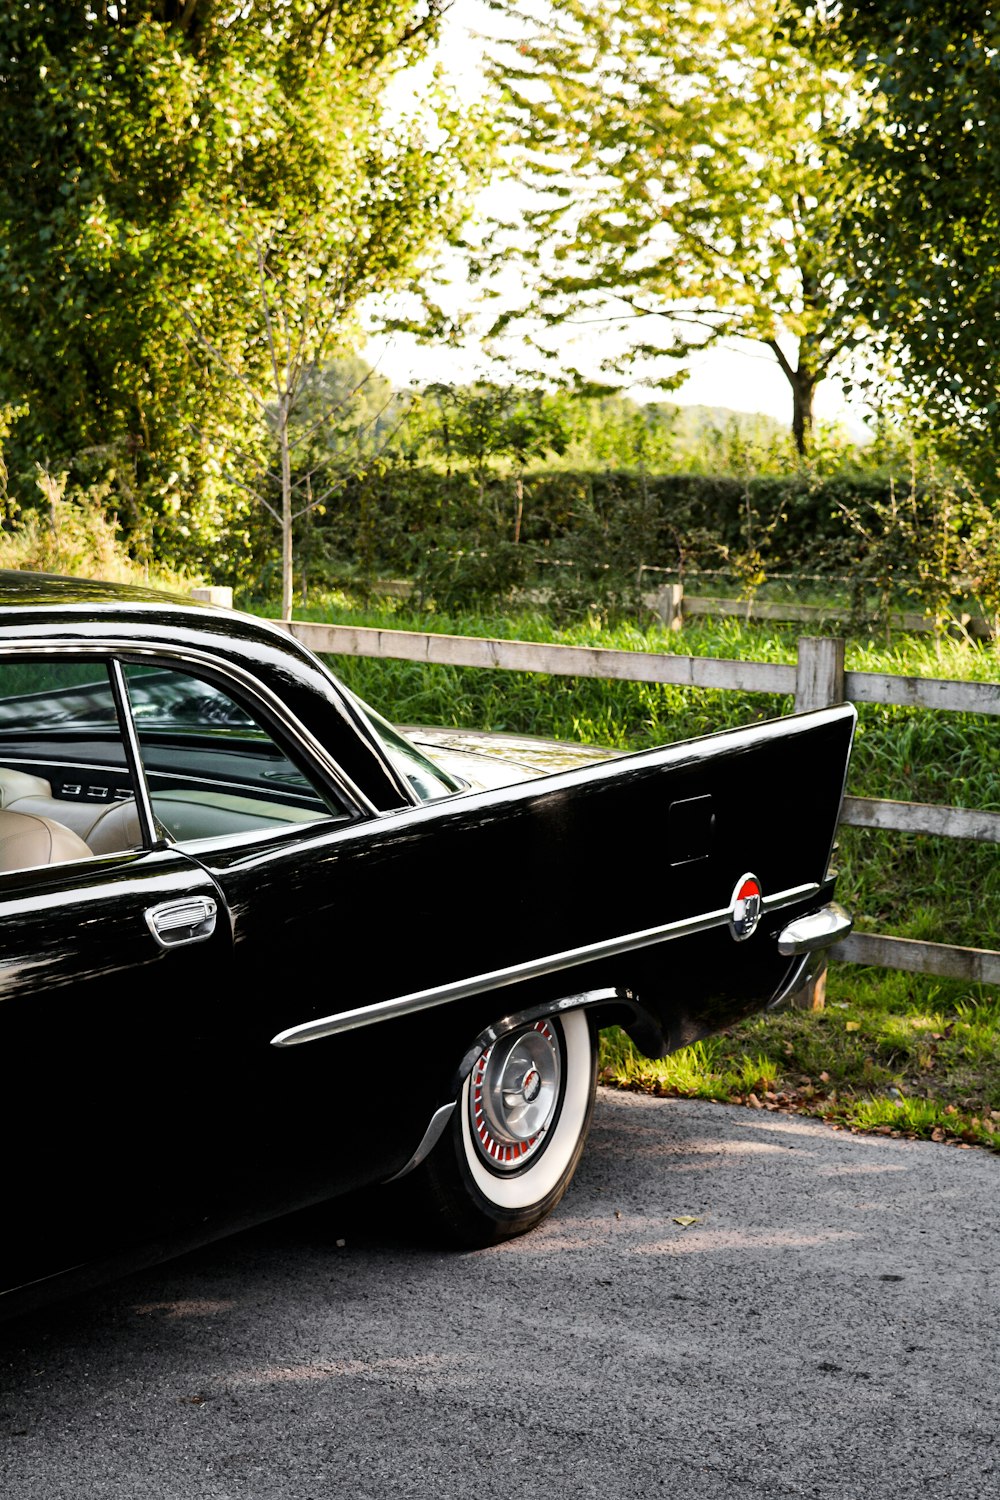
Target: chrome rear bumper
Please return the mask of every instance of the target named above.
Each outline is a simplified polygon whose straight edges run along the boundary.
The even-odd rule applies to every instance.
[[[831,945],[850,932],[854,921],[839,903],[831,902],[819,911],[796,919],[781,930],[778,936],[778,950],[782,955],[793,956],[808,954]]]

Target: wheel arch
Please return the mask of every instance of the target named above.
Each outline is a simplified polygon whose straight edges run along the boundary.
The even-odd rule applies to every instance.
[[[538,1021],[562,1016],[577,1010],[585,1011],[595,1032],[606,1026],[620,1024],[643,1051],[662,1045],[662,1032],[654,1020],[638,1003],[630,991],[624,988],[604,987],[577,992],[543,1001],[508,1013],[481,1029],[464,1049],[451,1075],[443,1100],[432,1113],[417,1147],[407,1162],[385,1182],[395,1182],[407,1176],[424,1162],[443,1135],[460,1100],[464,1086],[481,1054],[503,1038]]]

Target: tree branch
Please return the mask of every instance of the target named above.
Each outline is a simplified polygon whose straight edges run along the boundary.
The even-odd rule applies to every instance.
[[[773,353],[780,367],[791,385],[795,383],[796,374],[776,339],[761,340]]]

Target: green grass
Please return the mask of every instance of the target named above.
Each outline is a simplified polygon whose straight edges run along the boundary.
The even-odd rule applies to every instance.
[[[842,1127],[943,1139],[1000,1149],[1000,990],[836,963],[831,966],[826,1009],[818,1012],[787,1011],[756,1018],[656,1064],[640,1058],[621,1034],[605,1034],[601,1076],[608,1082],[663,1093],[728,1100],[818,1115]],[[340,678],[397,722],[462,726],[533,734],[636,750],[786,713],[793,700],[777,696],[341,657],[329,659]],[[839,897],[851,912],[858,930],[1000,950],[1000,863],[995,845],[844,827],[838,839]],[[1000,721],[996,717],[861,704],[848,788],[850,794],[1000,810]],[[557,629],[540,612],[449,617],[391,602],[359,609],[345,596],[334,596],[298,614],[302,618],[403,629],[793,663],[802,627],[697,618],[677,632],[634,623],[608,627],[595,620]],[[995,647],[900,634],[887,646],[865,636],[847,640],[847,669],[996,682],[1000,657]]]
[[[663,1095],[710,1098],[748,1107],[813,1115],[841,1127],[914,1138],[927,1138],[1000,1150],[1000,995],[985,987],[945,986],[927,977],[832,964],[825,1008],[819,1011],[786,1010],[757,1017],[657,1062],[642,1057],[616,1027],[602,1033],[601,1080],[608,1084]]]

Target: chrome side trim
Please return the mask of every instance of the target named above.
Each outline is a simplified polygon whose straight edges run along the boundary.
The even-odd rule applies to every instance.
[[[271,1038],[271,1046],[291,1046],[410,1014],[525,980],[542,977],[573,966],[729,925],[733,913],[727,907],[702,915],[627,934],[601,942],[567,950],[447,984],[393,998],[290,1027]],[[819,891],[819,883],[813,882],[773,894],[764,903],[768,909],[792,903]]]
[[[762,898],[762,903],[765,910],[782,907],[798,900],[807,898],[819,891],[820,885],[816,882],[810,882]]]
[[[383,1181],[387,1183],[395,1182],[415,1169],[426,1158],[437,1143],[444,1131],[455,1108],[455,1100],[438,1108],[433,1115],[417,1148],[407,1163],[399,1171]]]
[[[849,932],[853,926],[853,919],[839,903],[831,902],[819,911],[796,919],[781,931],[778,937],[778,952],[787,956],[808,954],[831,945]]]

